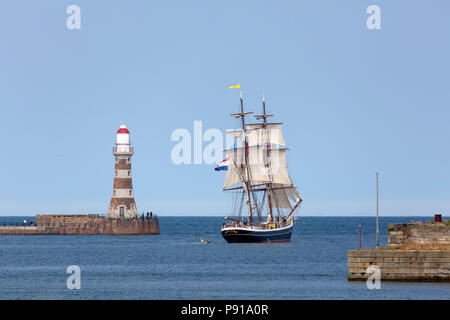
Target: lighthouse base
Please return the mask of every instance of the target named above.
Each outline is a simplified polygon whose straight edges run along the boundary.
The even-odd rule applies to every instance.
[[[105,218],[95,214],[87,215],[36,215],[36,226],[0,226],[0,235],[156,235],[160,234],[158,218],[144,219],[127,219]]]

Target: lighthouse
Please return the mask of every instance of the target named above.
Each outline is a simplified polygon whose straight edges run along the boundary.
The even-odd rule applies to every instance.
[[[125,124],[122,124],[116,134],[116,143],[113,149],[113,154],[115,158],[115,168],[113,188],[113,192],[109,207],[106,216],[108,218],[132,218],[140,216],[136,207],[132,183],[131,159],[134,152],[130,142],[130,133]]]

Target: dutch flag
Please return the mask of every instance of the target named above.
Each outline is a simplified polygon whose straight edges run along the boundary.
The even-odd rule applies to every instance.
[[[229,158],[224,159],[222,162],[219,163],[215,169],[215,171],[217,171],[228,170]]]

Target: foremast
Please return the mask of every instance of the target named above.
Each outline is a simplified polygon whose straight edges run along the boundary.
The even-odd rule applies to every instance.
[[[244,112],[242,89],[240,92],[240,113],[237,113],[230,115],[236,118],[240,118],[242,125],[242,129],[244,133],[244,142],[243,140],[245,150],[244,155],[244,165],[246,169],[243,174],[245,174],[244,179],[242,179],[244,191],[245,191],[246,197],[247,207],[248,205],[249,221],[250,225],[253,225],[253,213],[249,187],[250,183],[250,173],[248,169],[248,157],[247,148],[248,150],[247,138],[245,134],[245,117],[253,112]]]

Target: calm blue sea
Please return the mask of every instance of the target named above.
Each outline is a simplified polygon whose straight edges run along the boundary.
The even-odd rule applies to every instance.
[[[381,290],[369,290],[364,282],[347,282],[347,250],[359,247],[358,224],[362,224],[363,238],[363,247],[375,247],[375,219],[364,217],[301,217],[295,227],[292,241],[288,243],[260,244],[228,244],[220,236],[221,217],[160,217],[161,236],[0,236],[0,299],[450,299],[450,284],[434,283],[405,283],[381,282]],[[405,217],[381,217],[381,246],[387,243],[387,224],[429,220],[431,218]],[[81,290],[66,289],[66,268],[71,265],[78,265],[81,269]],[[0,217],[0,225],[6,222],[23,222],[24,217]],[[200,237],[213,240],[210,244],[200,244]]]

